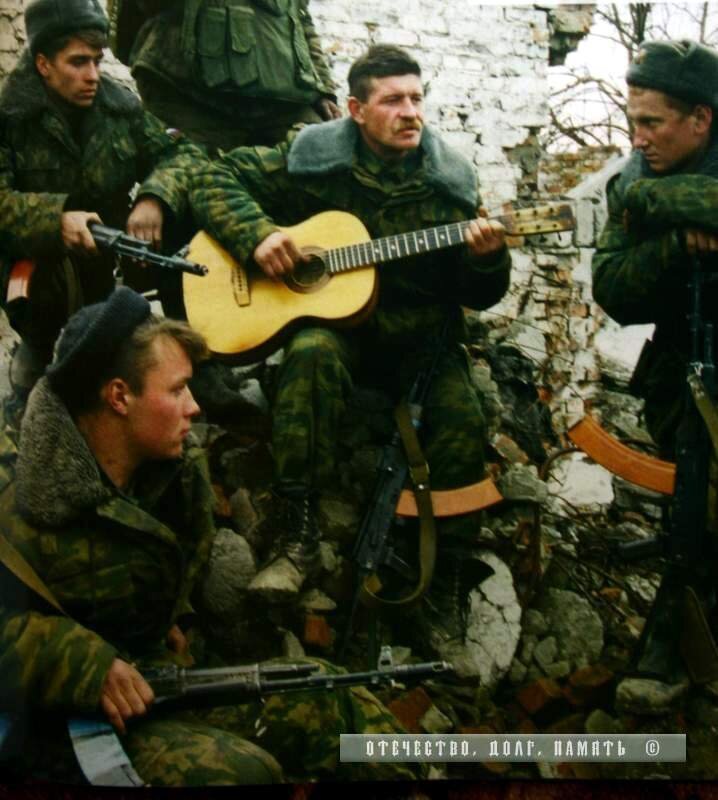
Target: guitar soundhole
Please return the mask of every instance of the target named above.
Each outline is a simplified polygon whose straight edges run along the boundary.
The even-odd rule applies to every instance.
[[[330,277],[324,261],[317,252],[307,253],[310,257],[309,260],[298,263],[291,274],[286,279],[287,285],[293,290],[302,293],[308,293],[316,291],[326,284]]]

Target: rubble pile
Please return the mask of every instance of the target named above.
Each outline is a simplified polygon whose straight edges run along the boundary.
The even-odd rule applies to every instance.
[[[608,473],[582,453],[571,450],[564,432],[556,431],[537,380],[536,364],[513,338],[500,337],[476,337],[469,349],[474,381],[484,400],[489,430],[488,471],[505,500],[484,512],[476,529],[476,558],[493,568],[493,574],[470,590],[464,639],[442,640],[419,626],[413,610],[397,621],[380,617],[376,623],[380,644],[392,644],[395,662],[446,659],[455,665],[455,677],[379,692],[410,732],[539,732],[572,733],[688,732],[689,763],[664,765],[566,764],[436,765],[435,776],[473,777],[497,774],[508,777],[710,777],[713,767],[710,754],[718,723],[718,698],[707,689],[624,678],[630,674],[630,659],[659,584],[662,565],[657,559],[626,565],[616,555],[615,543],[649,537],[660,529],[665,499]],[[218,500],[219,533],[204,591],[209,639],[232,661],[280,655],[337,658],[355,586],[350,550],[372,489],[381,449],[393,434],[390,398],[367,387],[356,388],[341,436],[336,484],[321,500],[318,522],[323,533],[321,574],[290,606],[258,600],[246,589],[279,533],[273,514],[268,410],[278,355],[259,365],[232,369],[235,380],[247,400],[247,413],[227,421],[195,424],[195,432],[207,447]],[[640,404],[627,393],[625,375],[610,368],[588,408],[619,439],[650,453],[650,441],[641,423]],[[351,669],[368,668],[368,613],[358,613],[344,665]]]

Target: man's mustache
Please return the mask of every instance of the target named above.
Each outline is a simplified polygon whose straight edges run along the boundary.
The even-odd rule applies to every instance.
[[[409,123],[404,123],[397,127],[397,131],[400,132],[407,130],[414,130],[421,131],[423,126],[421,122],[407,122]]]

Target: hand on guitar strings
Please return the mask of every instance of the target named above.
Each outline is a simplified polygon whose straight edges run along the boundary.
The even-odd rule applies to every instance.
[[[254,250],[253,257],[255,262],[269,278],[278,280],[292,272],[296,264],[302,261],[307,261],[308,257],[303,255],[288,235],[281,231],[275,231],[267,236]]]

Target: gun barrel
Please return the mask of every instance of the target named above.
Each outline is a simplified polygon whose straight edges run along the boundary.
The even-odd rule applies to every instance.
[[[147,669],[144,674],[156,694],[155,705],[193,708],[201,705],[214,706],[233,704],[250,697],[304,691],[330,690],[355,686],[377,686],[391,684],[397,680],[418,679],[435,676],[451,671],[453,665],[443,661],[415,664],[381,667],[377,670],[354,673],[319,673],[317,665],[307,664],[271,665],[267,668],[256,664],[245,667],[231,667],[219,671],[228,674],[234,674],[233,678],[192,682],[193,671],[174,668]],[[217,670],[198,670],[196,672],[218,672]],[[152,681],[153,676],[159,676],[158,680]],[[171,676],[176,676],[177,680],[173,682]]]
[[[662,556],[666,554],[667,545],[666,536],[662,535],[642,540],[621,543],[616,547],[621,558],[627,562],[637,561],[641,559]]]
[[[89,228],[96,243],[99,248],[111,250],[120,255],[135,261],[142,261],[159,267],[172,269],[204,277],[208,272],[208,268],[204,265],[189,261],[178,255],[169,256],[158,253],[152,250],[149,242],[135,237],[113,228],[97,223],[89,223]]]

